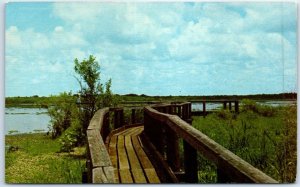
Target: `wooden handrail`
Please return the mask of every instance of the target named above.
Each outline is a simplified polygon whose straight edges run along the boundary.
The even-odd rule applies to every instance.
[[[227,182],[233,182],[256,183],[278,183],[278,182],[239,157],[214,141],[204,134],[193,127],[185,121],[175,115],[167,114],[158,111],[153,108],[149,107],[145,107],[144,111],[145,113],[145,132],[146,136],[152,136],[151,133],[159,133],[163,132],[162,130],[158,131],[153,128],[161,129],[165,126],[172,130],[175,134],[183,139],[190,146],[194,149],[199,152],[205,157],[215,163],[217,167],[219,177],[224,179],[218,181]],[[150,141],[155,140],[155,138],[148,137]],[[146,118],[148,120],[152,120],[152,122],[146,122]],[[155,122],[155,120],[157,124],[149,124],[154,122]],[[159,147],[163,147],[160,144]]]
[[[87,164],[88,172],[87,170],[88,183],[114,183],[114,174],[112,164],[104,142],[104,140],[109,133],[107,129],[109,124],[108,120],[109,108],[104,108],[97,111],[94,115],[88,126],[87,131],[87,139],[88,159]]]

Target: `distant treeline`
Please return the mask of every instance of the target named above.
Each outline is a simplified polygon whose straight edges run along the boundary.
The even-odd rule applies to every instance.
[[[115,94],[115,98],[120,102],[141,101],[158,101],[162,102],[173,101],[180,101],[203,100],[218,100],[222,99],[231,100],[240,100],[244,99],[261,100],[297,100],[297,93],[281,93],[279,94],[267,94],[245,95],[225,95],[203,96],[150,96],[143,94],[139,95],[135,94],[129,94],[123,95]],[[59,96],[50,96],[48,97],[35,95],[33,96],[23,97],[19,96],[15,97],[5,97],[5,103],[6,107],[22,106],[23,107],[39,107],[46,108],[51,105],[55,104],[57,101]],[[79,95],[75,94],[71,97],[77,98]]]
[[[240,100],[244,99],[259,100],[296,100],[297,98],[297,93],[281,93],[279,94],[265,94],[245,95],[224,95],[204,96],[170,96],[148,96],[144,94],[140,95],[134,94],[119,95],[121,101],[129,101],[127,102],[134,101],[183,101],[204,100]]]

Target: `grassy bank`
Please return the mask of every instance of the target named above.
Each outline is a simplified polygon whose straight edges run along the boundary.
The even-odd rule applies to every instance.
[[[44,134],[21,134],[17,135],[7,135],[5,138],[6,151],[5,149],[5,183],[21,183],[25,184],[40,183],[81,183],[81,175],[85,165],[85,148],[77,148],[73,153],[58,153],[60,146],[58,141],[52,139]]]
[[[280,182],[295,182],[296,176],[296,162],[297,158],[296,153],[296,131],[297,111],[296,106],[288,107],[265,107],[259,106],[252,104],[254,105],[246,105],[239,115],[235,115],[227,111],[222,110],[217,113],[211,114],[205,117],[194,117],[193,122],[193,126],[201,131],[217,142],[236,154],[254,166]],[[198,157],[199,166],[200,182],[216,182],[215,166],[205,159],[200,156]]]

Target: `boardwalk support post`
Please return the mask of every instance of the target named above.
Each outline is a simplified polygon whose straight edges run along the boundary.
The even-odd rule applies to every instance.
[[[203,112],[204,118],[206,115],[206,103],[207,102],[203,101]]]
[[[135,124],[136,120],[136,114],[135,116],[136,111],[137,110],[133,108],[131,114],[131,123],[134,124]]]
[[[180,171],[180,163],[179,146],[179,141],[178,137],[173,130],[168,127],[166,127],[166,131],[167,149],[166,151],[167,155],[167,161],[169,165],[172,169],[174,172]]]
[[[197,159],[197,150],[193,148],[190,144],[185,141],[184,142],[184,159],[185,177],[185,182],[190,183],[197,183],[198,181],[198,176]]]
[[[235,112],[238,113],[239,113],[239,101],[235,101]]]
[[[122,127],[124,123],[124,115],[123,108],[116,108],[112,109],[114,110],[114,129],[116,129]]]
[[[218,167],[217,170],[217,183],[226,183],[230,181],[230,180],[224,172]]]

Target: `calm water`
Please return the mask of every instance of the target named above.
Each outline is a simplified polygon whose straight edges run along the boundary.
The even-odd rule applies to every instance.
[[[46,113],[48,109],[28,108],[5,108],[5,119],[4,124],[5,134],[9,134],[10,131],[19,131],[13,133],[28,133],[32,132],[32,133],[41,131],[47,132],[50,119],[49,115]]]
[[[261,102],[257,102],[257,103],[265,105],[273,106],[275,107],[279,106],[296,105],[296,101],[259,101]],[[224,106],[223,105],[222,103],[206,103],[206,110],[209,111],[213,110],[220,109]],[[203,106],[202,103],[192,103],[192,111],[201,111],[203,110]],[[232,103],[232,107],[234,107],[234,103]],[[228,108],[228,104],[227,102],[227,106]]]

